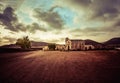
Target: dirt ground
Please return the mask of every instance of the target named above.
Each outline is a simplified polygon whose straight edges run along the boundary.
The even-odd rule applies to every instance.
[[[53,51],[34,51],[26,52],[8,53],[4,53],[0,54],[0,83],[118,83],[118,82],[120,79],[120,51],[116,51],[110,50],[112,51],[71,51],[67,52]]]

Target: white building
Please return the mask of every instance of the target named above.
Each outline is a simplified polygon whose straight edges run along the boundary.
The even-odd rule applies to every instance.
[[[85,41],[84,40],[72,39],[66,38],[65,41],[66,49],[69,50],[85,50]]]
[[[49,49],[49,47],[47,46],[45,46],[41,49],[44,51],[48,51]]]
[[[99,44],[95,43],[96,42],[89,40],[88,42],[88,40],[74,39],[65,38],[65,45],[63,44],[59,45],[61,44],[56,45],[56,50],[92,50],[100,48],[101,44],[99,47]]]
[[[91,45],[85,45],[85,50],[91,50],[95,49],[95,46]]]
[[[59,50],[62,51],[66,50],[65,44],[57,44],[55,50]]]

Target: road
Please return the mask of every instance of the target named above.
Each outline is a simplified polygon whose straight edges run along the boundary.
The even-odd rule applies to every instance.
[[[72,51],[68,52],[52,51],[29,51],[31,52],[27,52],[9,53],[4,53],[0,54],[0,83],[117,83],[118,80],[119,82],[120,74],[120,52],[118,51]]]

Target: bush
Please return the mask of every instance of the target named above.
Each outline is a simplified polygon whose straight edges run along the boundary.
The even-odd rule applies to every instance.
[[[55,44],[50,44],[48,45],[49,49],[50,50],[55,50],[56,46]]]

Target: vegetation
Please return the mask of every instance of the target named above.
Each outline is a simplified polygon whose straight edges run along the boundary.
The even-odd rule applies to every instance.
[[[30,49],[31,47],[31,43],[28,37],[28,36],[21,38],[17,40],[16,45],[18,45],[23,49]]]
[[[48,45],[49,49],[50,50],[55,50],[56,46],[55,44],[50,44]]]

